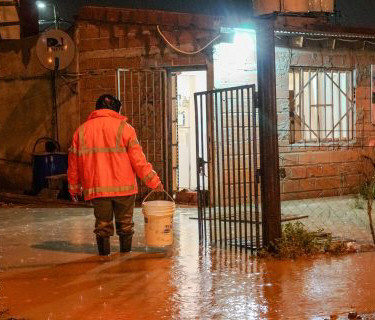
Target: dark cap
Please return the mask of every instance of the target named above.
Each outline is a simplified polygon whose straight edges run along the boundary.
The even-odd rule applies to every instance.
[[[104,94],[97,99],[96,105],[96,109],[108,109],[112,110],[116,112],[119,112],[122,104],[121,103],[117,98],[109,94]]]

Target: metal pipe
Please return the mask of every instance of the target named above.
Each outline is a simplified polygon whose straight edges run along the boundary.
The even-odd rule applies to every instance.
[[[201,177],[201,173],[200,152],[199,148],[200,142],[200,134],[198,118],[199,109],[198,100],[198,95],[196,92],[194,95],[195,104],[196,136],[196,153],[197,165],[196,163],[197,169],[197,178],[198,200],[198,223],[199,241],[201,245],[203,241],[202,215],[202,210],[203,206],[202,201],[202,192],[200,182]]]
[[[235,149],[235,136],[234,115],[234,105],[233,101],[234,99],[233,95],[234,91],[232,90],[230,91],[231,95],[231,127],[232,135],[231,139],[232,147],[232,158],[233,178],[233,197],[234,225],[234,237],[235,237],[234,241],[235,245],[235,249],[237,249],[237,214],[236,187],[236,179],[235,158],[236,154]]]
[[[229,239],[231,246],[232,244],[232,218],[231,214],[232,214],[231,193],[231,185],[230,164],[230,160],[229,131],[228,108],[228,92],[226,89],[225,93],[226,107],[226,125],[227,145],[227,170],[228,182],[227,184],[228,188],[228,192],[229,212]]]
[[[221,104],[218,103],[218,93],[216,92],[214,97],[215,103],[215,122],[216,126],[215,130],[216,136],[216,155],[217,167],[216,165],[217,171],[217,180],[218,208],[218,212],[219,218],[218,216],[219,230],[219,238],[220,246],[222,246],[222,228],[221,221],[222,217],[221,212],[221,180],[223,177],[220,170],[221,166],[220,165],[220,148],[222,151],[222,144],[219,142],[223,140],[219,138],[219,128],[223,125],[221,122],[219,126],[219,122],[218,113],[219,105],[221,108]],[[216,217],[215,215],[215,219],[216,221]],[[215,205],[216,207],[216,202]]]
[[[219,91],[221,104],[220,116],[221,122],[221,135],[222,139],[221,148],[222,151],[221,156],[223,175],[223,184],[222,188],[223,194],[223,203],[224,209],[223,207],[224,215],[224,244],[226,248],[227,246],[227,227],[226,223],[227,215],[227,207],[225,189],[225,143],[224,126],[223,105],[223,91]],[[227,121],[225,125],[228,125]]]

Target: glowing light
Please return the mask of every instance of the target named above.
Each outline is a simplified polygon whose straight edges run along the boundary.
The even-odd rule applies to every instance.
[[[36,4],[39,9],[45,9],[47,7],[46,3],[41,1],[37,1]]]
[[[52,58],[49,58],[48,61],[50,63],[52,63],[53,59],[52,61]]]

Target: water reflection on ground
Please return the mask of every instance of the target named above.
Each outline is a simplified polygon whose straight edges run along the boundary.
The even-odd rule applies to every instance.
[[[175,245],[167,250],[147,249],[144,244],[142,215],[138,209],[135,217],[137,229],[132,254],[118,254],[118,242],[115,236],[112,242],[113,255],[106,259],[95,255],[95,244],[92,232],[93,218],[91,209],[19,209],[0,209],[0,312],[9,309],[4,315],[30,319],[276,319],[322,319],[332,314],[345,314],[352,309],[362,313],[375,311],[373,264],[375,260],[375,253],[354,254],[341,257],[321,257],[317,259],[303,259],[295,261],[257,261],[242,252],[208,248],[199,248],[198,242],[197,221],[189,218],[197,213],[192,209],[180,209],[175,218]]]

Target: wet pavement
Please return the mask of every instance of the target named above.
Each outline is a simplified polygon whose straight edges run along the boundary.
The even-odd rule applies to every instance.
[[[113,237],[112,248],[113,254],[109,257],[96,257],[95,239],[92,230],[94,221],[92,209],[69,209],[1,208],[0,216],[0,319],[13,317],[17,319],[218,319],[323,319],[335,314],[346,318],[349,311],[355,310],[360,313],[369,313],[375,311],[375,278],[374,274],[375,256],[373,252],[334,257],[325,256],[312,259],[300,259],[296,261],[253,260],[244,253],[206,248],[199,249],[198,242],[197,221],[188,218],[196,215],[195,209],[179,209],[175,219],[175,245],[167,250],[146,249],[144,242],[142,216],[138,208],[135,215],[136,229],[132,254],[119,254],[117,237]]]

